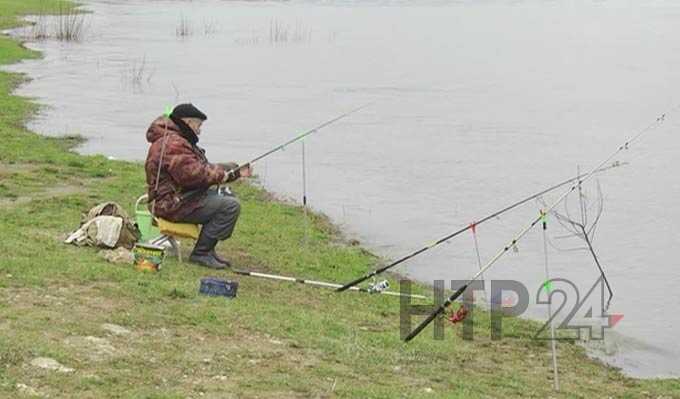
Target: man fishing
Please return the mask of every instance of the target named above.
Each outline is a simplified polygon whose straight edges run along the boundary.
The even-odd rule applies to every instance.
[[[169,116],[161,116],[152,122],[146,133],[147,142],[151,143],[145,165],[149,207],[153,215],[175,222],[201,224],[202,228],[198,239],[189,258],[190,262],[214,269],[222,269],[231,265],[228,261],[220,257],[215,251],[215,247],[219,241],[228,239],[232,235],[240,213],[240,203],[231,193],[211,188],[211,186],[232,182],[242,177],[250,177],[252,173],[250,164],[240,166],[234,163],[212,164],[206,158],[205,151],[197,145],[201,131],[201,127],[207,116],[192,104],[177,105]]]

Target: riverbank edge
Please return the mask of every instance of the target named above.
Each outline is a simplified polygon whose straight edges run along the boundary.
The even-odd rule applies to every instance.
[[[1,176],[3,180],[0,188],[1,206],[10,213],[15,210],[39,213],[36,219],[50,212],[59,212],[71,217],[86,204],[107,198],[122,199],[127,206],[134,199],[132,195],[121,194],[120,188],[132,185],[138,188],[143,187],[142,167],[139,163],[108,160],[101,156],[86,156],[75,154],[71,150],[79,141],[78,137],[47,138],[25,130],[24,123],[39,108],[29,100],[11,95],[12,90],[22,81],[20,75],[2,72],[1,102],[7,111],[0,114],[0,126],[3,138],[8,144],[0,154]],[[637,380],[625,377],[609,367],[592,361],[581,350],[573,348],[576,358],[583,357],[582,361],[605,375],[614,388],[623,383],[627,389],[620,393],[633,397],[676,397],[680,386],[677,379],[661,380]],[[31,254],[18,252],[0,271],[18,281],[3,284],[2,289],[23,288],[39,285],[45,281],[49,287],[55,283],[47,271],[23,275],[18,266],[36,261]],[[287,213],[293,218],[301,219],[301,214],[296,207],[275,201],[262,190],[246,185],[237,185],[236,189],[246,204],[250,201],[266,203],[277,212]],[[237,258],[256,267],[264,261],[274,267],[282,265],[256,247],[250,254],[244,241],[254,236],[250,235],[221,250],[231,254],[242,251]],[[313,216],[313,239],[318,239],[322,247],[347,246],[338,242],[338,231],[321,214]],[[8,56],[0,58],[4,64],[39,55],[3,35],[1,46]],[[521,346],[526,345],[527,332],[535,331],[537,323],[521,320],[511,320],[511,329],[518,329],[515,343]],[[363,249],[348,247],[352,257],[356,258],[355,270],[366,270],[375,262],[375,258]],[[498,387],[523,396],[534,396],[535,392],[525,392],[533,386],[522,387],[510,380]],[[7,364],[12,368],[15,361],[20,369],[25,361],[24,356],[0,347],[4,364],[7,358],[18,357]],[[20,220],[13,220],[6,230],[22,237],[23,233],[12,229],[28,226]],[[310,277],[321,270],[306,270],[297,264],[296,267],[282,267],[288,271],[298,271]],[[66,231],[74,226],[63,224],[64,220],[55,220],[52,229]],[[444,381],[433,381],[431,391],[424,389],[425,394],[435,394]],[[22,393],[23,382],[1,388]],[[344,279],[349,272],[345,271],[319,277]],[[65,259],[80,257],[79,251],[69,250],[62,254]],[[13,381],[12,372],[7,378],[7,367],[3,366],[0,381]],[[325,303],[335,297],[325,297],[313,304],[331,307],[338,306]],[[21,10],[22,14],[40,11],[25,4]],[[35,210],[37,203],[50,202],[44,211]],[[398,314],[392,305],[387,313],[392,318]],[[55,242],[48,249],[65,252]],[[430,343],[417,348],[422,351],[433,349]],[[483,391],[466,391],[472,395],[489,395]],[[55,191],[44,190],[47,184],[61,188]],[[499,348],[488,344],[481,346],[493,352]],[[107,188],[96,188],[100,184],[111,185]],[[87,261],[92,261],[94,255],[89,253]],[[3,22],[3,28],[9,28],[8,22]],[[67,279],[74,277],[66,273],[63,277]],[[542,389],[536,392],[547,393],[551,391]],[[587,396],[587,392],[571,394]],[[54,381],[56,377],[50,376],[47,380]],[[347,391],[346,396],[357,392]],[[265,291],[272,287],[267,284]],[[16,19],[14,25],[21,24]],[[124,273],[121,277],[131,277]],[[256,223],[252,230],[257,231]],[[40,2],[43,7],[48,3]],[[388,324],[394,330],[394,324]],[[95,278],[94,282],[102,282]]]

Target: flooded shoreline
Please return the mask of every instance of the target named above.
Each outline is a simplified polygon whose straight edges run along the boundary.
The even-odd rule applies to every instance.
[[[81,43],[46,41],[30,44],[45,53],[45,59],[24,62],[10,69],[27,73],[33,80],[19,89],[19,94],[35,96],[48,107],[28,126],[43,134],[79,133],[88,138],[81,152],[141,161],[147,152],[143,134],[148,124],[168,106],[182,100],[197,103],[209,116],[201,142],[212,161],[243,160],[329,118],[370,101],[374,106],[307,140],[309,202],[379,254],[392,260],[523,196],[575,174],[577,165],[589,168],[630,133],[651,122],[677,100],[670,89],[680,83],[678,43],[672,39],[680,13],[668,2],[648,2],[633,8],[617,3],[606,5],[585,2],[573,7],[550,7],[531,2],[516,4],[494,2],[480,6],[466,2],[426,6],[289,3],[160,2],[153,8],[140,1],[119,2],[90,1],[90,31]],[[617,294],[611,310],[626,315],[615,332],[663,351],[639,349],[624,339],[608,361],[637,376],[677,375],[679,367],[673,327],[679,324],[673,288],[679,281],[670,253],[679,240],[673,224],[680,216],[675,203],[680,187],[669,171],[678,166],[675,154],[680,143],[671,131],[680,125],[669,117],[670,122],[623,157],[631,165],[599,177],[606,205],[596,244]],[[422,281],[464,279],[477,271],[477,261],[469,234],[441,247],[397,270]],[[486,278],[521,280],[533,294],[543,281],[540,234],[537,230]],[[266,188],[293,198],[301,198],[300,148],[292,148],[256,167]],[[551,274],[567,278],[586,290],[598,276],[587,253],[566,251],[579,244],[559,239],[565,232],[554,231]],[[486,261],[535,214],[541,204],[532,204],[479,230],[480,253]],[[176,32],[183,16],[193,23],[193,34],[183,37]],[[534,317],[545,318],[544,309],[532,309]]]

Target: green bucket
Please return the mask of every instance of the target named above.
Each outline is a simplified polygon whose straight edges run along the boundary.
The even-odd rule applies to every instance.
[[[140,209],[140,204],[146,204],[149,196],[145,194],[137,199],[135,206],[135,216],[136,222],[141,233],[141,242],[148,242],[160,236],[159,228],[153,225],[153,215],[148,210],[146,206]]]

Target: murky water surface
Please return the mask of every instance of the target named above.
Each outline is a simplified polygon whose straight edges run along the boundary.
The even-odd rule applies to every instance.
[[[304,130],[364,103],[375,101],[373,106],[321,131],[306,141],[309,202],[385,258],[396,258],[527,195],[575,174],[577,166],[591,168],[631,135],[680,102],[680,4],[672,1],[550,1],[363,2],[343,1],[266,3],[209,1],[87,1],[89,27],[82,43],[38,42],[29,45],[45,51],[45,59],[20,63],[11,69],[26,72],[34,79],[18,91],[48,106],[30,126],[44,134],[80,133],[90,138],[81,151],[141,161],[148,147],[143,137],[148,124],[170,104],[192,101],[209,115],[201,141],[212,161],[246,160]],[[598,354],[637,376],[680,375],[678,268],[677,251],[680,240],[679,115],[674,114],[618,158],[631,164],[599,176],[605,206],[594,243],[616,294],[610,312],[625,315]],[[400,271],[424,281],[469,278],[478,268],[472,235],[466,234],[407,263]],[[553,221],[549,227],[551,275],[571,280],[584,296],[599,275],[586,251],[563,251],[584,245]],[[537,228],[485,275],[491,279],[517,279],[528,287],[532,300],[544,279],[542,232]],[[270,190],[301,199],[301,148],[297,144],[257,165],[262,181]],[[535,203],[479,227],[477,233],[482,260],[487,261],[538,212],[541,204]],[[529,314],[544,320],[546,307],[533,304]],[[593,206],[598,202],[594,180],[586,188]],[[191,33],[181,38],[176,33],[183,18]],[[572,216],[579,214],[572,200]]]

